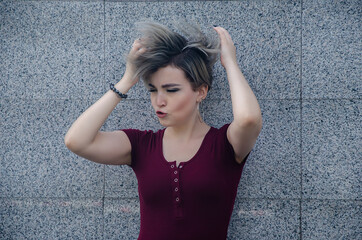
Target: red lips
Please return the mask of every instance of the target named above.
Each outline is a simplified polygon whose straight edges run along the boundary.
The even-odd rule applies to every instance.
[[[156,114],[159,118],[163,118],[166,117],[167,113],[165,113],[161,111],[157,111]]]

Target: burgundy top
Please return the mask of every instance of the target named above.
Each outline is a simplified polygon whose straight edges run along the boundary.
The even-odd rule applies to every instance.
[[[176,161],[169,162],[163,157],[162,142],[165,128],[156,132],[131,129],[123,129],[130,140],[132,148],[132,162],[131,167],[137,176],[140,202],[140,212],[141,218],[139,240],[198,240],[202,239],[215,240],[225,240],[227,236],[227,231],[233,208],[239,182],[245,161],[249,153],[241,165],[236,162],[233,149],[227,138],[226,133],[229,123],[219,129],[211,127],[205,137],[198,151],[193,158],[186,162],[181,162],[177,168]]]

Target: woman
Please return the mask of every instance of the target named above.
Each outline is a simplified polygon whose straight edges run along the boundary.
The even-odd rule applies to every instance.
[[[220,39],[220,44],[211,41],[196,26],[188,25],[188,39],[160,24],[151,22],[141,24],[142,38],[135,40],[127,59],[126,71],[122,79],[103,96],[80,116],[73,124],[65,137],[65,144],[73,152],[80,156],[99,163],[117,165],[129,165],[137,176],[140,201],[141,221],[139,240],[202,239],[226,239],[228,227],[242,170],[246,159],[251,151],[262,128],[262,118],[258,102],[237,64],[236,49],[228,32],[223,27],[213,27]],[[110,132],[103,132],[99,130],[115,107],[131,88],[141,77],[150,92],[151,103],[160,122],[165,128],[156,132],[126,129]],[[230,88],[234,120],[219,129],[206,125],[199,112],[199,105],[206,97],[212,81],[212,68],[218,53],[220,51],[221,63],[226,70]]]

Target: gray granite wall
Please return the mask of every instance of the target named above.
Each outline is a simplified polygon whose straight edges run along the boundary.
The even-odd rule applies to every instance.
[[[0,5],[0,32],[1,48],[0,77],[1,143],[0,190],[0,239],[136,239],[139,231],[139,205],[136,178],[130,167],[124,166],[110,166],[94,163],[79,157],[67,150],[63,141],[64,135],[77,117],[108,90],[110,82],[117,83],[126,67],[122,57],[135,38],[134,22],[143,18],[152,18],[166,24],[180,17],[196,20],[207,30],[213,23],[224,27],[230,32],[237,47],[238,60],[244,74],[260,103],[264,122],[263,129],[244,169],[228,233],[228,239],[362,239],[361,226],[361,55],[361,2],[357,0],[337,1],[311,0],[291,1],[172,1],[168,2],[142,1],[15,1],[1,0]],[[153,116],[147,93],[141,83],[129,92],[130,99],[120,103],[101,129],[108,131],[124,128],[156,129],[161,127]],[[219,127],[232,119],[231,104],[225,72],[219,61],[215,67],[215,84],[202,109],[209,124]]]

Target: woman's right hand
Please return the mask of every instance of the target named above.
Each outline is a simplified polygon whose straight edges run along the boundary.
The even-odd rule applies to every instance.
[[[126,69],[124,76],[125,79],[132,82],[132,85],[136,84],[139,80],[139,77],[134,78],[134,77],[136,70],[135,66],[132,64],[132,60],[137,58],[140,54],[144,53],[146,50],[147,49],[142,46],[142,38],[141,40],[140,38],[135,40],[129,53],[127,58]]]

